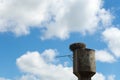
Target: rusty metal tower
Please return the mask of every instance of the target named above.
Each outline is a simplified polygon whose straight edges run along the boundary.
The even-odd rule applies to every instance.
[[[74,43],[72,44],[71,44],[69,48],[70,48],[71,51],[73,51],[73,72],[78,78],[78,80],[91,80],[91,78],[96,72],[95,56],[95,50],[86,48],[86,45],[83,43]]]

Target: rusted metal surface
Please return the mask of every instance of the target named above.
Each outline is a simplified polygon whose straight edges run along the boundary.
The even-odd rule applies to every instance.
[[[83,43],[74,43],[70,45],[70,50],[74,51],[74,50],[78,49],[82,49],[86,48],[86,45]]]
[[[86,48],[86,45],[83,43],[75,43],[70,45],[70,50],[74,51],[73,52],[73,73],[81,80],[91,80],[91,78],[96,72],[95,56],[95,50]]]
[[[79,77],[78,80],[91,80],[91,77]]]

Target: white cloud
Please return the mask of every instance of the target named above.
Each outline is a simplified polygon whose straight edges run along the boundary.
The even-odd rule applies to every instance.
[[[96,73],[95,76],[92,77],[92,80],[107,80],[105,79],[106,77],[101,73]]]
[[[110,11],[109,10],[107,11],[103,8],[104,9],[100,9],[99,14],[99,18],[100,18],[103,25],[103,26],[108,27],[106,26],[110,27],[108,26],[112,25],[112,21],[114,18],[114,16],[112,16]]]
[[[56,50],[48,49],[50,50],[45,50],[41,55],[44,59],[46,62],[52,62],[56,61],[55,58],[58,52]]]
[[[99,62],[103,62],[112,63],[116,61],[113,55],[112,55],[108,52],[105,50],[97,50],[95,56],[96,54],[96,60],[101,61]]]
[[[48,49],[49,50],[46,50],[42,53],[40,53],[36,51],[32,52],[28,52],[23,55],[16,60],[16,62],[19,68],[19,69],[25,74],[17,79],[18,80],[77,80],[77,76],[76,78],[75,76],[72,72],[72,67],[68,67],[61,64],[54,65],[56,64],[52,63],[56,60],[54,59],[52,59],[52,61],[46,61],[46,59],[51,60],[51,57],[52,56],[53,56],[52,58],[55,58],[56,53],[57,55],[56,50]],[[92,80],[108,80],[106,79],[110,80],[108,79],[114,80],[115,76],[111,75],[107,77],[101,73],[96,73],[92,78]],[[52,55],[50,55],[51,53]]]
[[[47,58],[49,60],[51,60],[51,56],[48,55],[52,53],[50,52],[54,53],[55,51],[50,49],[48,50],[44,50],[46,51],[40,54],[39,52],[28,52],[19,58],[17,60],[17,64],[20,69],[22,72],[32,74],[36,76],[41,80],[57,80],[55,79],[60,80],[67,80],[65,79],[70,80],[75,80],[76,78],[72,73],[72,67],[66,67],[61,64],[56,65],[51,62],[47,62],[46,59]],[[44,56],[44,57],[42,56],[43,54]],[[65,77],[68,76],[70,77]],[[54,60],[53,58],[52,60]],[[26,78],[25,76],[24,78]]]
[[[95,76],[92,77],[92,80],[115,80],[115,75],[110,75],[106,76],[101,73],[96,73]]]
[[[36,28],[36,27],[41,30],[42,27],[43,29],[41,39],[47,39],[55,37],[57,37],[61,39],[65,39],[68,38],[70,33],[73,32],[87,33],[86,32],[92,33],[96,30],[99,23],[100,22],[102,22],[103,25],[110,23],[112,19],[111,13],[103,8],[102,9],[103,1],[104,0],[48,0],[8,0],[2,0],[0,3],[0,32],[12,32],[18,36],[22,35],[26,35],[30,33],[30,29],[32,28]]]
[[[24,75],[17,79],[15,80],[41,80],[34,75],[27,74],[25,75]]]
[[[92,78],[91,80],[115,80],[115,75],[110,75],[107,77],[101,73],[96,73]],[[28,75],[24,75],[19,79],[17,80],[42,80],[40,78],[35,76],[36,75],[30,75],[26,74]],[[75,79],[71,79],[73,80],[77,80],[77,78]],[[48,79],[46,80],[50,80],[52,79]],[[69,77],[68,75],[67,77]]]
[[[115,80],[115,75],[109,75],[108,78],[108,80]]]
[[[17,35],[21,35],[28,34],[30,31],[29,32],[30,28],[30,27],[35,26],[33,27],[40,26],[42,22],[48,20],[49,18],[48,19],[48,14],[46,14],[50,11],[47,11],[47,7],[49,6],[49,1],[45,0],[19,0],[21,1],[17,0],[3,0],[0,4],[1,8],[0,9],[1,14],[0,12],[0,32],[3,32],[10,31],[16,34]]]
[[[112,28],[108,28],[102,33],[104,41],[108,44],[108,47],[111,52],[112,50],[112,52],[116,57],[120,57],[120,48],[119,50],[120,46],[120,29],[119,29],[116,27],[110,27]]]
[[[50,77],[49,79],[42,79],[42,78],[40,78],[40,76],[37,76],[33,74],[25,74],[20,77],[13,79],[0,78],[0,80],[56,80],[56,79],[51,79]],[[115,75],[109,75],[107,77],[101,73],[97,73],[92,77],[92,80],[115,80]],[[69,80],[77,80],[77,78],[74,78]],[[63,80],[66,80],[67,79],[67,77],[70,77],[70,76],[67,76],[66,79],[63,79]],[[72,77],[75,77],[75,76],[72,76]],[[52,73],[51,76],[52,76]],[[64,74],[64,73],[63,73]],[[62,79],[62,78],[61,78]],[[58,80],[59,80],[59,79]]]

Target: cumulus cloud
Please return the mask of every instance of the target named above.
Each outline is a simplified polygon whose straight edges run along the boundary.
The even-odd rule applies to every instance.
[[[101,20],[101,22],[104,27],[108,27],[112,25],[112,22],[114,18],[114,16],[112,16],[110,10],[107,10],[107,12],[104,8],[100,10],[99,13],[99,17]]]
[[[115,80],[115,75],[109,75],[108,78],[108,80]]]
[[[111,63],[115,62],[117,58],[120,58],[120,48],[119,50],[120,44],[120,29],[116,27],[108,27],[110,28],[106,28],[102,33],[102,37],[103,41],[107,44],[108,48],[107,46],[107,50],[97,50],[96,53],[96,60],[103,62],[106,62]]]
[[[101,73],[96,73],[95,76],[92,77],[92,80],[115,80],[115,75],[110,75],[106,77],[106,76]]]
[[[56,50],[50,49],[46,50],[44,52],[40,53],[36,51],[32,52],[28,52],[21,56],[22,57],[17,58],[16,63],[19,68],[19,69],[25,74],[17,79],[18,80],[77,80],[77,78],[72,72],[72,67],[68,67],[61,64],[57,64],[57,65],[53,63],[54,61],[54,59],[52,59],[52,61],[46,61],[46,59],[51,60],[51,54],[50,56],[51,53],[53,57],[52,58],[55,58],[56,53],[57,54]],[[114,80],[115,76],[111,75],[108,77],[107,77],[101,73],[96,73],[92,78],[92,80]]]
[[[96,73],[95,76],[92,77],[92,80],[106,80],[104,75],[101,73]]]
[[[0,13],[1,11],[0,16],[0,32],[5,32],[10,31],[16,34],[17,35],[24,35],[29,33],[30,31],[30,27],[33,26],[35,27],[36,26],[41,24],[43,20],[44,22],[47,18],[48,19],[46,12],[47,8],[46,10],[48,4],[47,3],[46,1],[42,0],[24,0],[26,1],[22,0],[18,1],[19,0],[2,0],[0,3]]]
[[[28,74],[27,74],[25,75],[24,75],[17,79],[15,80],[41,80],[34,75]]]
[[[56,50],[48,49],[50,50],[45,50],[41,55],[44,59],[46,62],[52,62],[56,61],[55,58],[58,53]]]
[[[120,48],[119,50],[120,46],[120,29],[116,27],[110,27],[112,28],[108,28],[102,33],[104,41],[108,44],[108,47],[111,52],[117,57],[120,57]]]
[[[103,50],[97,50],[95,56],[96,54],[96,60],[101,61],[99,62],[103,62],[112,63],[116,61],[113,55],[108,52],[109,51]]]
[[[87,33],[86,32],[92,33],[96,30],[99,25],[99,23],[102,23],[103,25],[110,24],[112,19],[112,15],[111,15],[110,11],[106,10],[102,7],[103,3],[103,0],[48,0],[19,0],[3,0],[1,1],[0,2],[0,32],[12,32],[16,35],[18,36],[22,35],[26,35],[30,33],[30,29],[33,28],[37,28],[41,30],[39,31],[42,31],[43,35],[42,33],[41,39],[49,39],[55,37],[57,37],[61,39],[65,39],[68,38],[70,33],[73,32]]]
[[[42,80],[57,80],[55,79],[60,80],[67,80],[65,79],[70,80],[75,80],[76,78],[72,73],[72,67],[66,67],[61,64],[56,65],[52,63],[53,61],[49,61],[50,60],[51,60],[51,55],[49,54],[54,54],[55,52],[54,50],[48,49],[50,50],[45,50],[44,52],[40,54],[39,52],[28,52],[17,59],[17,64],[20,69],[22,72],[31,74],[35,76],[38,76],[36,77],[32,77],[34,78]],[[23,79],[24,80],[24,78],[28,78],[28,76],[23,76]],[[49,60],[47,61],[46,62],[46,58]],[[43,56],[44,54],[44,58]],[[53,58],[52,60],[54,60]]]

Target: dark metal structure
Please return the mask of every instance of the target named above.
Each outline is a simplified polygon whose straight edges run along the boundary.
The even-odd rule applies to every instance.
[[[73,72],[78,78],[78,80],[91,80],[91,78],[96,72],[95,56],[95,50],[86,48],[86,45],[83,43],[74,43],[70,45],[70,50],[73,51]]]

